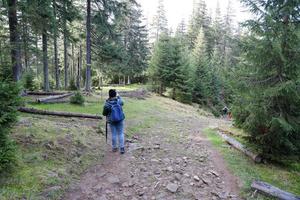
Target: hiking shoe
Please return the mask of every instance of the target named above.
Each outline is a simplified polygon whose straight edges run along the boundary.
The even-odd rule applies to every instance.
[[[112,148],[112,152],[117,152],[118,150],[118,148]]]
[[[125,148],[120,148],[120,153],[123,154],[125,153]]]

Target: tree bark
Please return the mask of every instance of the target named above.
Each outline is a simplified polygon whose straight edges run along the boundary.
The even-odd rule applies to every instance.
[[[67,36],[68,38],[67,31],[67,24],[65,16],[63,16],[63,35],[64,39],[63,43],[64,47],[64,88],[67,89],[68,87],[68,52],[67,47],[68,49],[68,45]],[[64,15],[66,12],[66,5],[64,0],[63,7]]]
[[[84,118],[95,119],[102,119],[102,117],[97,115],[88,114],[74,113],[65,112],[51,111],[40,110],[32,108],[31,108],[22,107],[18,108],[18,111],[26,113],[36,114],[43,115],[50,115],[54,116],[69,117]]]
[[[47,92],[33,91],[29,91],[25,93],[28,95],[41,95],[39,96],[44,95],[48,95],[46,96],[53,95],[62,95],[67,93],[59,92]]]
[[[54,29],[54,57],[55,73],[56,87],[54,87],[58,90],[60,86],[59,72],[58,57],[58,53],[57,38],[58,36],[57,31],[57,27],[56,22],[57,24],[56,17],[56,2],[57,1],[53,0],[53,7],[54,23],[53,22]]]
[[[230,137],[218,131],[217,131],[220,136],[229,144],[246,155],[250,158],[256,163],[260,163],[262,161],[262,157],[258,154],[256,154],[245,148],[243,145],[233,138]]]
[[[80,43],[78,61],[77,76],[77,82],[76,86],[77,84],[77,89],[80,90],[81,84],[81,76],[82,60],[82,46]]]
[[[260,192],[261,193],[265,194],[268,196],[274,197],[279,199],[282,200],[300,200],[300,196],[297,196],[288,192],[281,190],[280,189],[269,184],[264,182],[259,181],[255,181],[251,184],[251,188]]]
[[[44,27],[43,29],[42,38],[43,54],[43,67],[44,83],[44,91],[48,92],[50,89],[49,84],[49,80],[48,63],[48,46],[47,41],[48,43],[47,35],[47,31]]]
[[[8,6],[9,29],[10,33],[11,56],[12,68],[13,76],[13,80],[17,82],[18,81],[20,80],[21,76],[22,63],[21,61],[20,42],[20,40],[18,30],[17,10],[17,0],[7,0]]]
[[[86,41],[86,62],[87,66],[86,71],[86,81],[85,90],[88,92],[92,91],[91,90],[91,0],[87,0],[87,11],[86,28],[86,34],[87,32]]]
[[[60,99],[74,95],[74,93],[68,93],[66,94],[58,95],[50,96],[43,98],[38,98],[35,100],[39,103],[46,103],[51,101],[54,100]]]
[[[28,25],[26,17],[24,17],[24,20],[22,24],[22,30],[23,32],[22,37],[23,43],[24,53],[24,57],[25,71],[28,71],[29,66],[28,49],[28,27],[27,27]],[[23,16],[23,13],[22,14]]]
[[[127,84],[130,85],[131,83],[130,76],[128,76],[128,80]]]

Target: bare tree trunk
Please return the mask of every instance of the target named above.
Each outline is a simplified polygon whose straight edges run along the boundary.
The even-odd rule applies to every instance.
[[[27,71],[29,67],[29,63],[28,65],[29,62],[28,59],[29,61],[28,54],[28,33],[27,24],[27,20],[28,19],[24,18],[24,22],[22,24],[23,34],[22,34],[24,53],[24,57],[25,71]]]
[[[56,2],[57,1],[53,0],[53,10],[54,18],[55,20],[53,24],[54,26],[54,57],[55,73],[56,87],[54,87],[58,90],[60,86],[59,72],[58,57],[58,51],[57,40],[58,34],[57,34],[56,17]]]
[[[86,81],[85,90],[89,92],[90,90],[91,92],[91,0],[87,0],[87,11],[86,28],[87,35],[86,38],[86,62],[87,66],[86,71]]]
[[[48,63],[47,40],[47,33],[46,29],[43,29],[42,39],[43,53],[43,63],[44,85],[44,91],[48,92],[50,89],[49,84],[49,80]]]
[[[13,79],[16,82],[20,80],[21,74],[22,65],[21,60],[20,44],[20,40],[18,30],[17,10],[17,4],[16,6],[17,0],[7,0],[8,6],[9,29],[10,33],[11,56],[12,65]]]
[[[67,47],[68,49],[67,32],[67,26],[66,22],[67,23],[65,18],[64,17],[63,26],[63,31],[64,43],[63,41],[64,45],[64,88],[67,89],[68,87],[68,52]],[[65,13],[66,11],[66,7],[65,2],[64,0],[63,7]]]
[[[35,46],[36,52],[35,51],[36,60],[35,58],[36,72],[36,77],[38,78],[39,71],[38,70],[38,61],[39,57],[38,46],[38,34],[36,34],[35,40],[36,38],[35,42]]]
[[[71,75],[72,79],[75,79],[75,75],[76,77],[75,72],[76,72],[75,69],[76,68],[75,65],[75,53],[74,48],[74,44],[72,41],[72,66]]]
[[[130,76],[128,76],[128,80],[127,84],[130,85],[131,83]]]
[[[81,82],[81,76],[82,60],[82,46],[80,43],[80,48],[79,52],[78,61],[77,76],[77,82],[76,86],[77,84],[77,88],[79,91],[81,84],[80,84]]]

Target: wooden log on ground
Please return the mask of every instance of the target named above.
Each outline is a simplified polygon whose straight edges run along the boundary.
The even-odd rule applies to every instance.
[[[300,196],[297,196],[293,194],[282,190],[267,183],[260,181],[253,181],[253,184],[252,182],[251,187],[252,189],[264,194],[268,196],[274,197],[279,199],[282,200],[300,200]]]
[[[83,118],[98,119],[102,119],[102,117],[97,115],[88,114],[76,113],[65,112],[57,111],[52,111],[40,110],[33,108],[20,107],[19,109],[18,107],[18,111],[26,113],[42,115],[49,115],[53,116],[68,117]]]
[[[61,99],[74,95],[74,93],[66,93],[68,94],[56,95],[43,98],[38,98],[35,100],[39,103],[45,103],[55,100]]]
[[[26,94],[29,95],[39,95],[41,96],[46,95],[48,96],[53,95],[62,95],[67,93],[63,92],[50,92],[36,91],[27,91]]]
[[[218,130],[219,135],[229,144],[238,150],[242,152],[249,157],[256,163],[261,163],[262,161],[262,157],[258,154],[256,154],[252,152],[246,148],[239,142],[233,138],[230,137],[224,134],[219,131]]]

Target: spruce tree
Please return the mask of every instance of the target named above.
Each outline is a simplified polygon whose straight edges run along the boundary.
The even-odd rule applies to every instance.
[[[240,77],[245,77],[237,83],[240,87],[239,93],[240,95],[235,104],[234,114],[237,119],[237,124],[246,129],[251,135],[253,140],[259,144],[265,155],[280,155],[284,156],[293,155],[300,155],[300,125],[299,121],[300,117],[300,63],[299,45],[300,47],[299,22],[300,17],[299,8],[299,3],[296,1],[278,1],[274,0],[268,1],[258,1],[242,0],[249,7],[256,17],[252,20],[248,20],[246,24],[250,31],[249,35],[244,41],[243,61],[241,64]]]
[[[164,5],[164,0],[158,0],[158,5],[156,14],[153,19],[153,21],[151,25],[151,33],[150,38],[152,42],[158,41],[159,38],[161,34],[167,34],[168,32],[168,22],[166,16]]]

